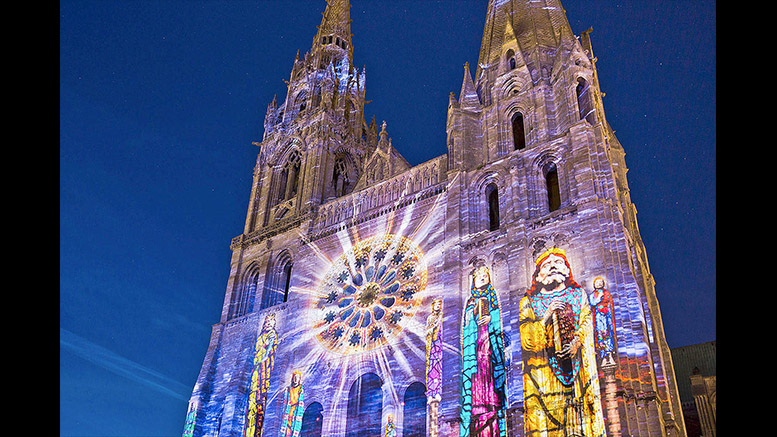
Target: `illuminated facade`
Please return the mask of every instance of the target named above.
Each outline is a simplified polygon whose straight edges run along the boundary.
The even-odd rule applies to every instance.
[[[269,104],[259,147],[244,232],[232,240],[231,268],[220,321],[213,326],[211,340],[190,401],[184,435],[201,436],[516,436],[683,435],[682,417],[653,283],[628,190],[624,151],[605,118],[589,33],[574,36],[559,1],[490,0],[477,69],[465,65],[461,90],[448,101],[447,153],[416,166],[409,165],[389,139],[386,123],[364,122],[365,72],[354,67],[348,0],[328,0],[310,51],[294,60],[285,99]]]

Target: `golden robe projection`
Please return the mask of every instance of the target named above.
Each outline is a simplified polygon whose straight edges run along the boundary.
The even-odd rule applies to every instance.
[[[271,313],[265,317],[262,329],[256,341],[255,352],[248,403],[248,409],[244,437],[261,437],[264,422],[265,404],[270,382],[270,375],[273,369],[278,337],[275,328],[276,324],[275,315]]]
[[[531,287],[526,296],[521,299],[519,319],[524,368],[523,380],[525,409],[524,418],[526,436],[601,436],[605,435],[596,363],[595,346],[593,332],[593,319],[586,292],[574,281],[571,268],[563,250],[554,248],[545,252],[537,259]]]

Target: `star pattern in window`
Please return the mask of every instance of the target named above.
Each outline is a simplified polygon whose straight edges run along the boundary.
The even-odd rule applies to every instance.
[[[315,307],[321,313],[314,325],[318,342],[329,350],[343,354],[361,352],[385,345],[400,334],[403,329],[403,321],[412,317],[421,302],[420,296],[426,287],[427,270],[423,252],[413,241],[399,235],[385,234],[357,242],[333,261],[328,271],[320,282]]]

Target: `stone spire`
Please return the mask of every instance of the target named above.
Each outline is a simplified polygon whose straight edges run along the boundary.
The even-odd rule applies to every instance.
[[[311,52],[322,51],[331,52],[332,59],[341,59],[344,57],[348,57],[348,63],[352,64],[353,53],[350,11],[351,6],[349,0],[327,0],[327,5],[324,11],[321,24],[314,39]]]
[[[459,104],[461,108],[472,110],[476,109],[480,106],[480,102],[470,71],[468,61],[464,66],[464,76],[461,91],[459,97]]]
[[[516,54],[521,55],[524,59],[535,56],[538,49],[548,48],[553,49],[559,46],[562,38],[574,38],[560,0],[490,0],[489,2],[477,70],[475,77],[480,77],[480,70],[499,62],[503,46],[510,39],[509,31],[510,26],[513,33],[512,37],[516,40],[519,48]]]

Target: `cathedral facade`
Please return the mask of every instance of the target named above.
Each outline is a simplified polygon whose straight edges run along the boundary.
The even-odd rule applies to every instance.
[[[231,240],[231,266],[220,321],[212,327],[211,340],[189,403],[184,436],[524,436],[685,435],[677,390],[652,278],[628,189],[624,151],[606,120],[589,32],[574,36],[559,0],[489,0],[478,66],[465,66],[461,88],[448,102],[446,154],[412,167],[391,142],[386,122],[365,121],[365,73],[354,66],[348,0],[328,0],[309,52],[295,58],[284,100],[274,99],[267,108],[243,233]]]

